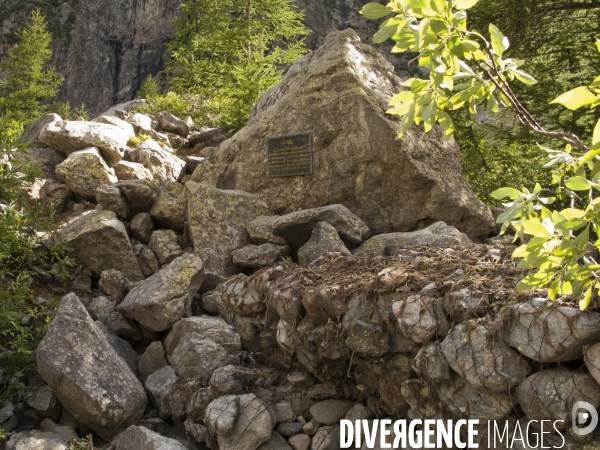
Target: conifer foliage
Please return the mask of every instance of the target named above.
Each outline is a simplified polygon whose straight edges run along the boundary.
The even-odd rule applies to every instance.
[[[45,68],[51,57],[50,45],[52,37],[47,29],[45,18],[39,10],[34,10],[30,15],[31,24],[18,33],[18,42],[9,51],[8,57],[0,61],[0,67],[4,75],[0,80],[0,115],[7,119],[8,128],[2,133],[4,138],[15,137],[5,135],[10,134],[9,129],[14,133],[21,127],[32,123],[47,111],[47,102],[55,97],[63,81],[54,69]]]
[[[167,68],[170,88],[178,94],[193,94],[196,109],[205,111],[209,116],[217,117],[218,124],[233,128],[243,127],[252,107],[260,95],[279,82],[284,69],[306,52],[303,38],[308,32],[303,23],[303,14],[297,11],[290,0],[196,0],[182,4],[179,16],[173,23],[175,30],[174,37],[167,47]]]

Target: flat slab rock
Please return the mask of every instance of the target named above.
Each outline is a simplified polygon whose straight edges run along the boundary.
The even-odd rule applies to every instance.
[[[338,422],[345,417],[349,410],[353,407],[354,403],[352,401],[344,400],[337,400],[333,399],[315,403],[310,409],[310,413],[315,420],[326,425],[332,425]]]
[[[401,90],[402,80],[395,75],[393,66],[371,46],[362,43],[354,30],[347,29],[329,34],[319,49],[297,61],[288,71],[280,84],[261,96],[246,126],[230,139],[220,144],[209,160],[197,168],[192,177],[194,181],[210,183],[218,188],[234,189],[265,195],[274,212],[281,214],[332,204],[341,203],[366,222],[369,228],[376,234],[410,230],[421,224],[442,221],[454,226],[476,240],[484,239],[494,228],[494,221],[490,210],[475,196],[463,174],[459,149],[454,141],[445,139],[439,126],[426,134],[416,125],[401,140],[397,139],[401,120],[386,114],[390,97]],[[313,152],[313,174],[307,176],[269,178],[265,176],[265,137],[285,136],[307,132],[311,132]]]

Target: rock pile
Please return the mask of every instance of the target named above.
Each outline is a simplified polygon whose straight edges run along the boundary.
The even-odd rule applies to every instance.
[[[242,139],[254,142],[256,129],[253,124],[216,150],[203,147],[225,137],[214,130],[195,130],[193,124],[165,112],[152,117],[135,113],[101,118],[93,122],[67,122],[55,116],[45,118],[38,140],[55,148],[40,147],[31,155],[44,163],[46,180],[34,192],[64,209],[61,224],[50,239],[67,244],[78,265],[71,290],[62,300],[36,353],[40,377],[31,378],[26,397],[1,406],[0,423],[11,434],[7,450],[38,448],[66,449],[71,441],[91,432],[112,449],[338,450],[341,420],[396,418],[507,420],[564,420],[563,429],[571,427],[571,408],[578,400],[600,406],[600,313],[592,309],[582,312],[569,303],[552,304],[535,292],[516,293],[515,286],[524,271],[514,268],[509,256],[512,249],[500,243],[474,244],[467,234],[431,215],[416,218],[409,226],[432,224],[416,231],[400,231],[407,212],[389,216],[388,225],[381,226],[382,208],[372,217],[359,198],[347,197],[356,211],[337,201],[291,211],[273,210],[272,183],[263,194],[221,188],[198,180],[207,162],[183,153],[211,154],[216,162]],[[384,69],[361,65],[353,49],[367,59],[372,57],[348,31],[332,37],[325,49],[302,62],[318,87],[317,72],[326,66],[337,72],[353,86]],[[470,193],[456,173],[447,186],[456,188],[456,197],[438,204],[441,209],[453,203],[448,216],[476,239],[487,232],[487,214],[478,202],[468,214],[461,199]],[[445,190],[430,180],[441,178],[423,165],[427,157],[415,136],[406,141],[402,166],[427,177],[428,195],[439,200]],[[355,100],[356,111],[394,132],[394,124],[372,112],[380,103],[374,84],[362,93],[374,102]],[[268,95],[260,106],[268,115],[279,106],[265,104],[297,82]],[[437,154],[451,157],[453,144],[442,140]],[[132,147],[134,131],[154,137]],[[431,208],[426,198],[418,197],[419,211]],[[343,56],[333,50],[341,39]],[[299,190],[307,181],[290,181]],[[300,75],[296,67],[287,82]],[[396,140],[391,148],[381,150],[397,152]],[[580,438],[569,436],[569,446]],[[485,443],[485,428],[478,434]]]

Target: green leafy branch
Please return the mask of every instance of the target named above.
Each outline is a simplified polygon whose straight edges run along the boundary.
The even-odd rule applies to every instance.
[[[545,148],[551,158],[546,167],[553,167],[552,182],[554,189],[543,188],[538,183],[532,191],[527,189],[501,188],[491,194],[497,199],[509,198],[505,211],[498,219],[504,233],[511,225],[523,243],[512,256],[521,259],[520,267],[534,270],[520,282],[519,289],[548,287],[548,296],[553,299],[559,294],[581,298],[580,306],[583,310],[589,305],[594,294],[600,287],[600,265],[595,255],[600,253],[600,241],[597,237],[600,224],[600,200],[593,195],[600,190],[600,120],[595,126],[591,146],[586,145],[576,134],[569,131],[549,131],[539,123],[519,100],[510,85],[516,80],[527,85],[537,84],[536,80],[522,69],[524,61],[504,56],[510,45],[508,40],[496,26],[489,24],[489,38],[467,28],[467,10],[475,5],[479,0],[393,0],[386,5],[368,3],[360,12],[369,19],[379,19],[392,14],[381,26],[373,41],[377,43],[390,39],[396,42],[392,52],[417,52],[419,65],[429,70],[429,80],[409,79],[404,84],[408,89],[397,94],[391,99],[388,113],[402,117],[400,136],[406,135],[414,124],[423,126],[427,133],[438,123],[449,137],[454,131],[454,124],[448,112],[466,107],[472,115],[483,105],[492,112],[511,107],[522,125],[539,135],[561,141],[567,145],[564,151]],[[578,87],[556,98],[553,102],[574,110],[584,107],[595,108],[600,106],[600,76],[588,87]],[[570,207],[559,211],[549,208],[557,200],[570,200]],[[600,52],[600,40],[597,45]]]

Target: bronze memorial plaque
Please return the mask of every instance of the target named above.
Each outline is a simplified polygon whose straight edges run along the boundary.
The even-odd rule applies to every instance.
[[[269,138],[267,142],[268,152],[268,177],[281,177],[313,174],[312,159],[312,145],[310,133],[303,133],[301,134]]]

